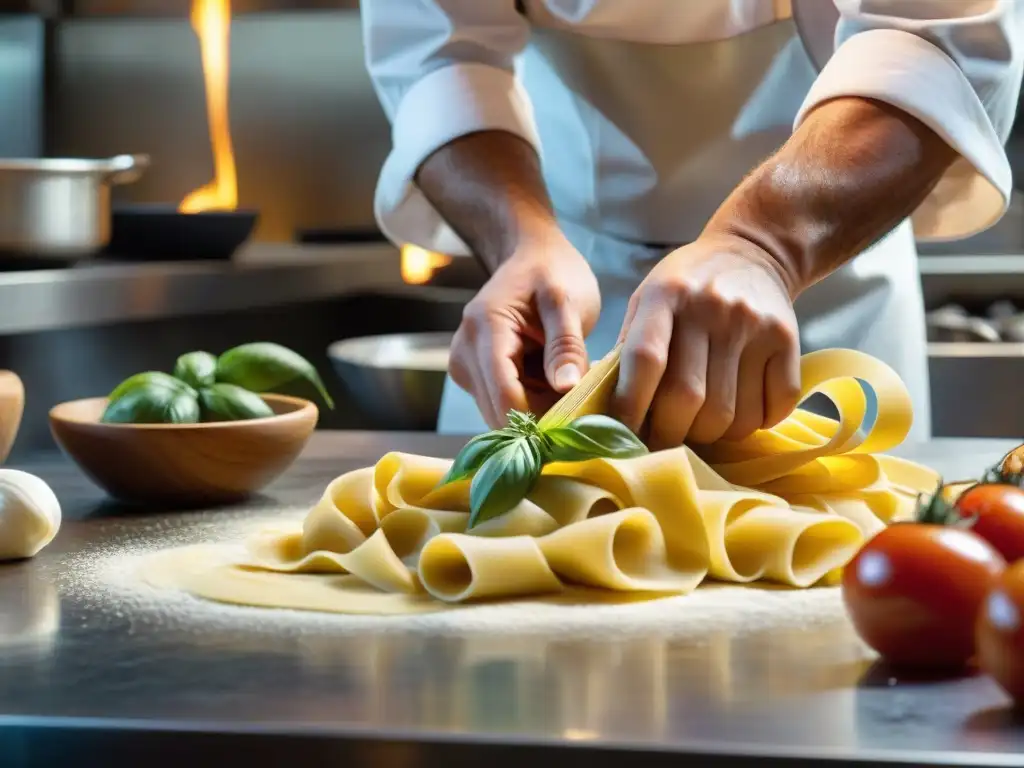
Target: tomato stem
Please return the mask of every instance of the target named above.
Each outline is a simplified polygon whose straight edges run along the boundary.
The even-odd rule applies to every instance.
[[[957,524],[962,520],[954,505],[950,503],[943,492],[947,486],[940,477],[937,488],[925,502],[926,495],[922,493],[918,497],[918,509],[915,517],[918,523],[947,526]]]
[[[990,485],[1001,485],[1024,489],[1024,443],[1008,453],[996,464],[986,469],[979,480],[975,482],[946,483],[940,478],[934,492],[929,496],[923,493],[918,495],[915,520],[919,523],[970,529],[977,520],[977,514],[966,516],[960,511],[958,501],[979,486]],[[955,499],[951,499],[947,489],[965,485]]]
[[[1024,488],[1024,444],[1004,455],[1001,460],[986,470],[981,479],[982,483],[1010,485],[1019,488]]]

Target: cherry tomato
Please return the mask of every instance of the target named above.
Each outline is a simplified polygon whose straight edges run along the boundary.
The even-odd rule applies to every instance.
[[[969,530],[988,541],[1010,564],[1024,557],[1024,490],[1012,485],[982,483],[973,486],[964,491],[955,502],[956,509],[961,517],[974,520]]]
[[[986,672],[1017,702],[1024,702],[1024,561],[1007,569],[986,597],[978,617],[976,638],[979,666]]]
[[[973,657],[975,645],[975,621],[985,596],[1005,567],[1005,560],[990,544],[972,532],[955,527],[907,522],[894,524],[871,538],[843,570],[842,594],[853,625],[862,639],[893,665],[921,667],[961,667]]]

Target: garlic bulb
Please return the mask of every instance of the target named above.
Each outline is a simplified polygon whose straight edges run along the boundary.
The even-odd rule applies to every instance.
[[[61,524],[61,510],[59,502],[49,485],[39,477],[19,470],[0,468],[0,561],[32,557],[53,540]]]

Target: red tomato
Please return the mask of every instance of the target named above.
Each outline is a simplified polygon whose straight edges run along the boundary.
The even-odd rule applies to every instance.
[[[897,523],[883,530],[867,542],[842,572],[842,594],[853,625],[863,640],[889,662],[901,666],[932,667],[952,667],[964,665],[974,654],[974,625],[984,598],[1005,567],[1005,561],[991,545],[970,531],[948,526],[914,523]]]
[[[1024,702],[1024,562],[1008,568],[986,597],[978,617],[976,638],[979,664],[1016,702]]]
[[[973,532],[988,541],[1010,564],[1024,557],[1024,490],[1012,485],[983,483],[967,488],[955,502],[956,511],[964,518],[975,518],[970,528]]]

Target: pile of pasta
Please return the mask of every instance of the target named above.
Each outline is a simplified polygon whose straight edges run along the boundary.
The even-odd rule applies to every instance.
[[[939,478],[933,470],[882,453],[902,443],[912,424],[912,406],[907,390],[893,370],[872,357],[850,350],[825,350],[802,357],[802,396],[821,392],[837,406],[838,420],[798,409],[781,424],[740,441],[701,448],[699,454],[686,446],[625,459],[548,464],[531,494],[508,513],[466,531],[469,514],[469,481],[439,486],[450,460],[390,452],[373,465],[335,478],[298,528],[263,532],[248,540],[244,559],[205,570],[194,556],[187,567],[175,565],[186,589],[216,600],[340,612],[379,613],[435,609],[467,601],[534,598],[566,591],[625,592],[654,597],[689,593],[708,578],[737,584],[764,580],[802,588],[833,581],[867,538],[891,522],[912,515],[918,494],[934,490]],[[867,424],[870,400],[866,388],[872,390],[877,413]]]

